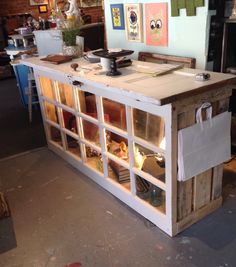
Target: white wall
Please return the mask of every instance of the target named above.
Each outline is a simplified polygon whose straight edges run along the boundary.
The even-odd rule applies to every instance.
[[[152,52],[190,57],[196,58],[196,68],[205,69],[206,65],[207,52],[208,48],[209,23],[208,0],[205,0],[205,7],[197,7],[197,16],[186,16],[186,10],[184,9],[180,10],[180,16],[176,17],[171,17],[171,7],[170,0],[130,0],[105,0],[105,14],[108,48],[112,48],[119,47],[125,49],[130,49],[135,51],[133,58],[137,58],[138,51]],[[128,42],[126,38],[125,30],[112,30],[112,24],[110,8],[110,4],[123,3],[157,3],[159,2],[168,2],[168,17],[169,15],[168,24],[169,22],[168,30],[168,47],[152,46],[147,46],[145,43],[145,29],[144,32],[144,42],[142,43]],[[145,28],[145,18],[144,20],[144,30]],[[143,6],[143,12],[144,10],[144,4]]]

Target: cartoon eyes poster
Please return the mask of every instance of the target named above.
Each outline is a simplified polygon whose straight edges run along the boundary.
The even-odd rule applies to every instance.
[[[143,34],[142,27],[143,29],[142,16],[142,5],[140,4],[125,4],[125,15],[126,29],[126,33],[128,41],[138,42],[142,42],[143,40]]]
[[[166,3],[152,3],[148,4],[145,4],[145,8],[146,28],[146,43],[147,45],[158,46],[168,46],[168,4]]]

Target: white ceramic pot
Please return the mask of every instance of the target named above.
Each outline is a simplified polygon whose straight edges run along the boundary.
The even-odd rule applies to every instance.
[[[105,71],[110,71],[111,69],[111,60],[107,58],[102,58],[100,59],[102,70]]]

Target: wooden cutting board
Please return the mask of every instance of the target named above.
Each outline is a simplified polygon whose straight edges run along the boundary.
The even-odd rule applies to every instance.
[[[46,57],[41,59],[42,61],[46,61],[54,64],[59,64],[71,61],[73,58],[73,56],[61,55],[50,55]]]

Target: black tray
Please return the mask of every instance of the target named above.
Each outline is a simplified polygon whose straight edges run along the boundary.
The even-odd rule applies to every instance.
[[[103,50],[101,50],[93,52],[94,55],[104,58],[108,58],[110,59],[120,57],[126,56],[131,54],[135,51],[129,50],[122,50],[118,52],[110,52],[109,54],[109,50],[105,49]]]
[[[129,50],[122,50],[118,52],[110,52],[109,54],[109,50],[106,49],[102,50],[101,50],[93,52],[93,54],[97,56],[102,58],[106,58],[110,59],[111,63],[111,70],[105,74],[108,76],[114,76],[121,75],[121,72],[117,70],[117,65],[116,61],[117,57],[123,57],[131,54],[135,51]]]

